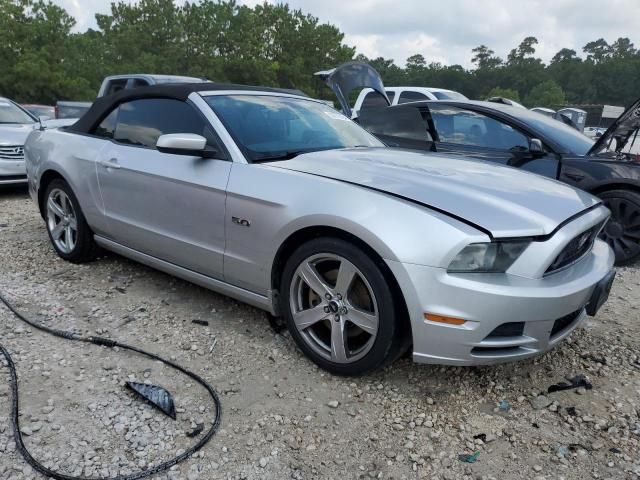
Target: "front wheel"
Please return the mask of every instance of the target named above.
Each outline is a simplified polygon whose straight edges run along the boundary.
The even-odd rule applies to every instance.
[[[640,258],[640,193],[624,190],[609,190],[599,195],[603,202],[611,211],[611,217],[601,234],[602,239],[606,241],[614,251],[616,265],[627,265]]]
[[[92,260],[97,256],[98,248],[93,239],[93,234],[86,221],[76,197],[69,185],[63,179],[55,179],[47,187],[45,194],[45,220],[50,240],[56,252],[61,258],[74,263],[80,263]]]
[[[284,268],[281,285],[281,308],[292,336],[303,352],[323,369],[339,375],[359,375],[381,367],[393,361],[402,353],[406,332],[401,332],[399,319],[392,291],[379,265],[367,254],[351,243],[335,238],[317,238],[299,247],[288,260]]]

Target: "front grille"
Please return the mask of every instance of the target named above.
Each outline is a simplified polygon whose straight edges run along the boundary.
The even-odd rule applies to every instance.
[[[582,309],[576,311],[558,319],[555,321],[550,335],[552,338],[559,333],[563,331],[571,325],[572,325],[575,320],[579,317],[582,312]]]
[[[11,146],[0,146],[0,160],[20,161],[24,160],[24,147],[20,145],[13,145]]]
[[[599,224],[579,234],[569,242],[555,259],[553,263],[548,268],[544,274],[549,274],[568,266],[575,262],[590,251],[597,236],[601,228],[602,224]]]

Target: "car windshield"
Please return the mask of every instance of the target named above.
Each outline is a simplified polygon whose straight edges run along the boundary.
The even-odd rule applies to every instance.
[[[432,91],[431,93],[439,100],[468,100],[468,98],[462,94],[454,91]]]
[[[586,155],[595,142],[577,130],[553,118],[531,111],[526,120],[531,126],[540,131],[546,136],[562,147],[568,152],[583,156]]]
[[[8,100],[0,100],[0,124],[33,124],[35,120],[27,113]]]
[[[315,151],[364,146],[369,147],[380,147],[384,146],[381,142],[342,114],[322,103],[305,99],[281,96],[236,94],[238,95],[215,95],[204,98],[222,121],[250,161],[263,161],[290,158],[298,154]]]

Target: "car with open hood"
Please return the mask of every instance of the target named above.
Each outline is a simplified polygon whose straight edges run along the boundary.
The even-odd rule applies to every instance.
[[[525,358],[546,351],[561,342],[589,315],[595,315],[607,297],[614,276],[612,250],[597,237],[610,214],[598,198],[564,184],[512,168],[465,159],[453,163],[448,156],[389,148],[347,117],[322,102],[278,89],[204,83],[145,87],[98,99],[86,115],[69,128],[31,132],[25,147],[30,192],[41,213],[53,248],[65,261],[82,262],[94,259],[101,247],[240,300],[284,318],[295,342],[309,358],[332,373],[352,375],[383,367],[411,348],[415,361],[461,365],[489,364]]]
[[[467,100],[467,97],[456,91],[448,89],[431,87],[409,86],[384,86],[384,96],[380,95],[377,89],[371,88],[363,88],[359,93],[355,101],[351,114],[351,118],[357,118],[359,110],[378,106],[395,105],[422,100]],[[315,76],[326,82],[330,76],[335,80],[334,75],[337,69],[331,69],[314,73]],[[344,65],[340,70],[344,72]]]
[[[416,149],[447,154],[452,160],[473,158],[531,171],[580,188],[600,197],[613,216],[601,233],[602,238],[615,250],[617,265],[629,264],[640,258],[640,158],[635,141],[640,127],[640,99],[625,111],[595,143],[577,130],[552,118],[533,111],[499,103],[465,100],[416,101],[396,106],[361,109],[357,120],[366,129],[391,146]],[[336,94],[343,107],[348,108],[348,93],[355,88],[364,86],[384,92],[384,84],[374,69],[364,64],[348,64],[337,69],[326,81]]]

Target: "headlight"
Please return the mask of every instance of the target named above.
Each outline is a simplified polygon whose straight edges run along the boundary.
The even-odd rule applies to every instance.
[[[456,256],[450,264],[447,271],[452,273],[467,272],[499,273],[505,272],[523,252],[530,242],[528,241],[512,241],[469,244]]]

